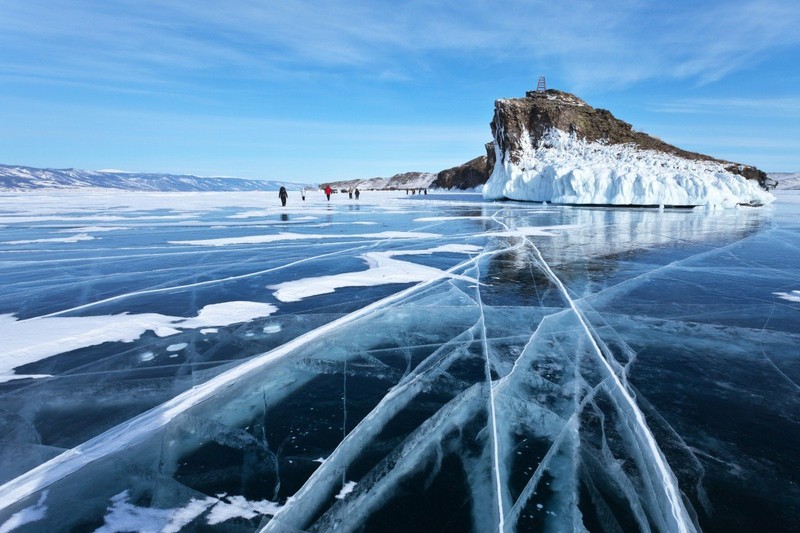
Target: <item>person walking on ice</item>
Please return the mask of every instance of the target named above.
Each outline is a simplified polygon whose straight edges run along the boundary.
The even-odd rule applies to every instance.
[[[301,197],[302,201],[305,201],[306,193],[305,187],[304,187],[302,188],[301,189]]]
[[[324,190],[325,193],[328,201],[330,201],[330,197],[332,192],[330,185],[327,185]]]
[[[284,186],[281,186],[279,192],[279,197],[281,201],[283,207],[285,207],[288,196],[288,194]]]

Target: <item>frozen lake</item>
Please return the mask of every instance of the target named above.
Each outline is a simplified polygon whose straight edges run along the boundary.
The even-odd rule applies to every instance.
[[[275,193],[144,193],[83,191],[0,195],[0,531],[476,531],[790,531],[800,522],[800,195],[784,192],[772,206],[718,211],[584,208],[486,201],[476,194],[407,195],[402,192],[364,192],[359,199],[292,192],[284,209]]]

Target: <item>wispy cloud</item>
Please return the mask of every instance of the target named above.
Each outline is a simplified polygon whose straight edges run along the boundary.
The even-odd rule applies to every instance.
[[[499,4],[476,0],[457,2],[426,0],[411,2],[376,2],[291,0],[267,3],[255,0],[174,2],[71,1],[39,2],[28,0],[7,0],[0,21],[0,62],[3,70],[22,69],[59,78],[108,79],[130,82],[174,81],[185,75],[227,75],[260,79],[324,74],[332,70],[349,70],[352,74],[392,80],[406,80],[454,53],[482,62],[555,65],[575,85],[605,84],[619,87],[650,79],[686,79],[705,84],[763,60],[773,51],[800,44],[800,3],[790,0],[739,0],[695,3],[681,0],[664,4],[629,0],[602,3],[586,0],[567,2],[513,0]]]
[[[800,117],[800,98],[795,97],[773,98],[764,98],[755,97],[751,98],[700,98],[677,100],[653,105],[650,109],[657,112],[670,113],[697,114],[714,114],[743,113],[763,116]]]

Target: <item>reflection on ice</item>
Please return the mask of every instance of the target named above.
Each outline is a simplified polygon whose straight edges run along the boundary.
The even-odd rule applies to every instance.
[[[297,218],[291,222],[299,239],[281,240],[281,225],[264,224],[261,244],[244,247],[212,245],[252,238],[252,227],[215,226],[242,213],[252,222],[280,214],[239,196],[235,205],[215,205],[204,197],[195,212],[209,218],[205,233],[179,226],[134,238],[135,230],[107,233],[137,251],[119,258],[142,270],[119,273],[126,281],[151,280],[146,286],[93,292],[62,303],[63,316],[46,317],[47,305],[31,306],[24,321],[5,314],[6,327],[68,319],[74,327],[110,317],[119,343],[124,318],[149,317],[131,333],[127,357],[100,357],[105,345],[83,346],[69,355],[83,362],[77,368],[53,365],[53,378],[6,384],[2,407],[0,513],[0,530],[224,530],[284,532],[311,531],[677,531],[751,529],[787,530],[797,519],[796,453],[800,331],[793,283],[800,274],[800,238],[780,210],[735,210],[728,212],[589,209],[450,200],[390,198],[371,205],[365,193],[357,212],[343,199],[309,199],[308,212],[330,212],[328,235]],[[94,290],[112,273],[81,266],[75,257],[52,255]],[[18,294],[36,286],[3,254],[0,269]],[[87,426],[67,423],[116,405],[113,415]],[[383,225],[386,231],[365,235],[348,229],[344,221]],[[174,257],[192,258],[178,277]],[[107,314],[71,316],[91,308]],[[74,392],[76,384],[87,389],[87,399]],[[61,291],[53,282],[41,291]]]

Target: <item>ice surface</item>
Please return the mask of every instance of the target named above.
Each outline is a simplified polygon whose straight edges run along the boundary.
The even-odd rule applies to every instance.
[[[523,141],[529,141],[517,161],[495,148],[497,158],[492,175],[484,187],[483,194],[488,199],[508,199],[558,203],[558,204],[705,206],[733,207],[739,204],[767,204],[774,201],[774,196],[760,188],[756,182],[726,171],[721,163],[694,161],[655,151],[638,149],[631,145],[609,145],[599,142],[587,142],[557,129],[552,129],[543,136],[538,146],[530,145],[529,136],[523,132]]]
[[[480,196],[364,192],[358,202],[314,192],[282,209],[271,194],[5,194],[2,235],[0,249],[3,384],[0,394],[0,529],[19,531],[362,531],[423,530],[488,531],[599,531],[790,530],[800,517],[796,459],[800,324],[796,298],[800,276],[800,205],[784,195],[767,208],[720,210],[602,209],[484,202]],[[114,227],[91,241],[61,242],[65,226],[89,232],[91,218],[116,217]],[[190,213],[191,224],[164,221]],[[366,223],[380,230],[363,233]]]

